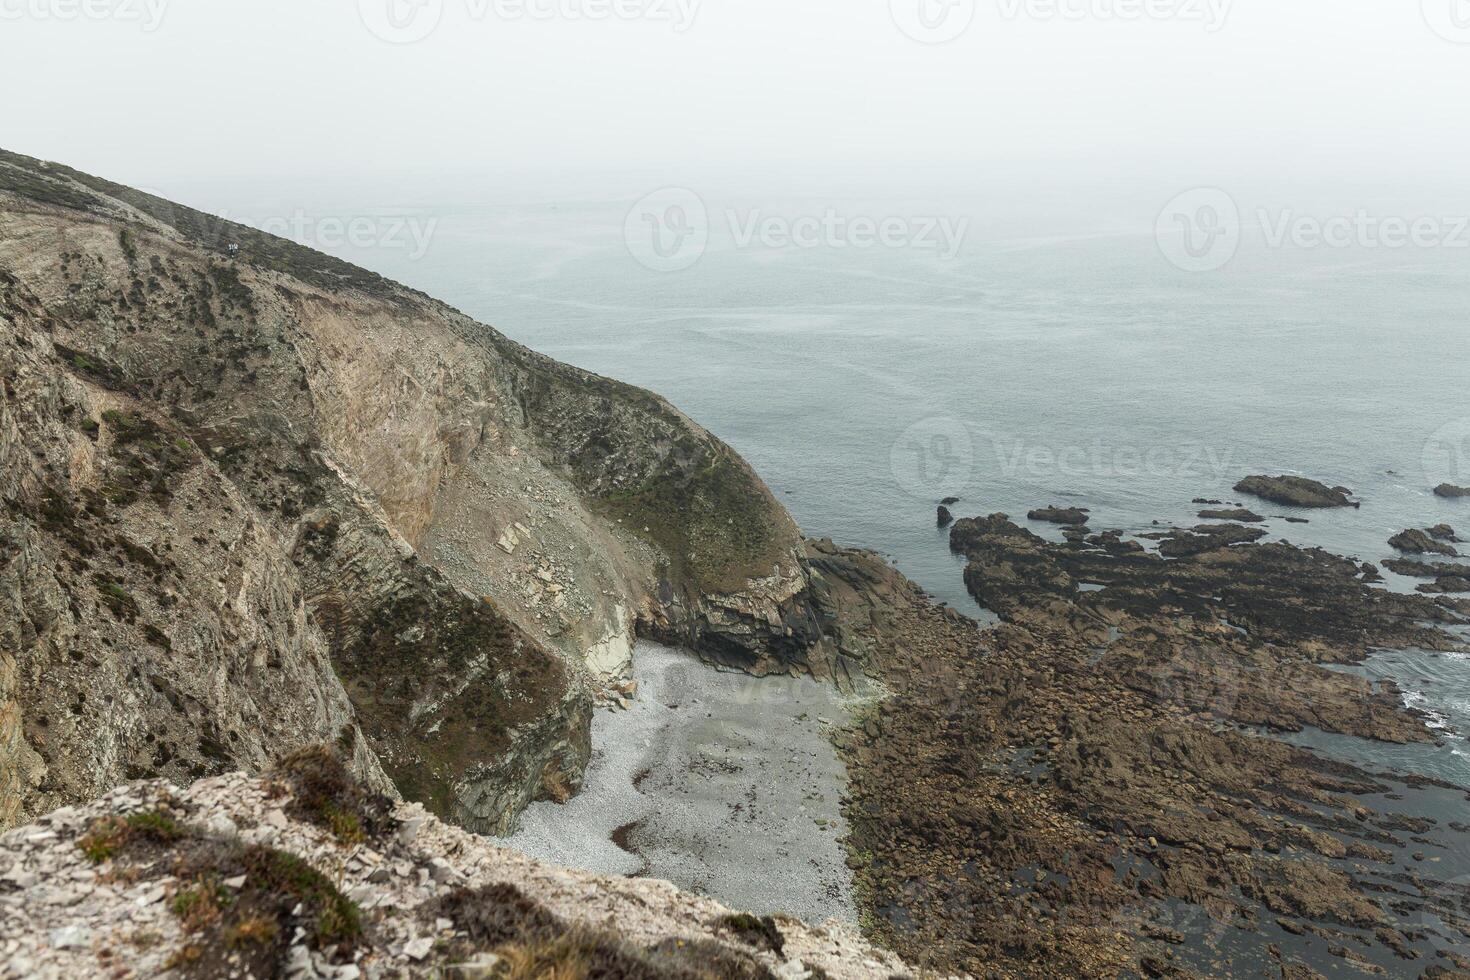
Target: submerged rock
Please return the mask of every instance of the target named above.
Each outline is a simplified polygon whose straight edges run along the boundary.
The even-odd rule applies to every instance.
[[[1250,494],[1275,503],[1310,508],[1333,508],[1359,505],[1350,500],[1351,491],[1343,487],[1330,487],[1317,481],[1298,476],[1252,476],[1243,480],[1233,488],[1238,492]]]
[[[1201,511],[1198,516],[1202,519],[1219,521],[1253,523],[1264,523],[1265,518],[1247,509],[1238,508],[1236,509],[1212,509]]]

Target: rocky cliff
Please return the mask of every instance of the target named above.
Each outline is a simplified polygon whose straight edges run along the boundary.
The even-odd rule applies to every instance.
[[[351,749],[359,773],[474,831],[504,831],[531,798],[575,791],[588,755],[591,695],[626,666],[637,631],[687,645],[713,660],[759,673],[835,669],[809,600],[809,579],[797,527],[740,457],[655,395],[554,362],[425,296],[307,248],[57,165],[0,151],[0,542],[0,827],[97,794],[126,779],[160,775],[181,781],[242,768],[254,772],[289,748],[329,739]]]

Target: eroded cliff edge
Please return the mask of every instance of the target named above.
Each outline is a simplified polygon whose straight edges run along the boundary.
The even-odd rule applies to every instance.
[[[531,798],[575,791],[588,755],[591,694],[599,679],[622,669],[640,632],[751,672],[843,673],[813,611],[798,528],[737,454],[655,395],[549,360],[430,298],[307,248],[54,164],[0,151],[0,505],[0,581],[0,827],[147,775],[186,780],[262,765],[298,745],[333,739],[351,750],[359,773],[474,831],[504,831]]]

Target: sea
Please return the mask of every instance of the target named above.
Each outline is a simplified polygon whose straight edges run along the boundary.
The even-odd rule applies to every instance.
[[[1196,498],[1244,503],[1269,518],[1270,536],[1377,563],[1395,554],[1386,541],[1402,529],[1449,523],[1470,541],[1470,499],[1442,500],[1431,489],[1444,481],[1470,486],[1470,234],[1446,217],[1418,238],[1392,226],[1424,215],[1387,203],[1366,211],[1311,200],[1300,208],[1216,188],[1116,197],[1084,214],[1059,192],[1032,206],[993,189],[980,196],[717,192],[678,185],[622,194],[456,196],[450,184],[404,207],[339,189],[290,196],[212,190],[204,206],[346,258],[422,290],[550,356],[658,392],[743,454],[809,535],[877,550],[934,596],[984,621],[934,516],[940,499],[958,496],[955,515],[1024,514],[1047,503],[1090,508],[1094,530],[1198,524]],[[1470,664],[1464,654],[1385,650],[1354,671],[1395,680],[1438,731],[1442,745],[1404,748],[1307,731],[1296,739],[1359,764],[1421,773],[1470,787]],[[1294,513],[1235,493],[1232,485],[1249,474],[1300,474],[1352,489],[1361,508]],[[1409,592],[1418,582],[1388,573],[1385,587]]]

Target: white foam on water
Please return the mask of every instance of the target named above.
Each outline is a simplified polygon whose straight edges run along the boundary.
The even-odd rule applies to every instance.
[[[1425,716],[1425,723],[1428,728],[1437,731],[1447,731],[1451,729],[1448,716],[1434,706],[1429,697],[1422,692],[1411,690],[1404,690],[1401,695],[1405,708],[1422,712]]]

